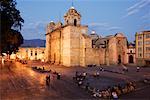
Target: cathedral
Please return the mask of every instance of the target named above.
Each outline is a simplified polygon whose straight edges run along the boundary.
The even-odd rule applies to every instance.
[[[88,30],[88,26],[86,25],[81,25],[81,14],[73,7],[71,7],[64,16],[64,24],[60,22],[56,23],[55,24],[52,20],[47,26],[46,31],[46,43],[45,58],[46,62],[49,62],[53,64],[57,64],[67,66],[80,66],[97,65],[106,64],[104,65],[117,64],[124,64],[128,63],[127,58],[127,38],[121,33],[117,33],[117,34],[104,37],[101,37],[98,35],[93,31],[89,35]]]

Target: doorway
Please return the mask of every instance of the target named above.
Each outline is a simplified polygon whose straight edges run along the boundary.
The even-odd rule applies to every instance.
[[[121,55],[118,55],[118,64],[121,64]]]
[[[134,63],[133,56],[131,54],[129,57],[129,63]]]

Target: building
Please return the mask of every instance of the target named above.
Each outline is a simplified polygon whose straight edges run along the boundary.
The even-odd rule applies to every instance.
[[[114,35],[105,37],[103,38],[99,36],[94,32],[90,34],[88,34],[88,26],[86,25],[81,25],[81,16],[79,12],[73,7],[72,6],[64,16],[64,24],[60,23],[62,22],[55,23],[52,21],[47,25],[46,34],[46,44],[45,57],[46,62],[49,62],[53,64],[58,64],[68,66],[85,66],[93,64],[97,65],[104,64],[108,64],[106,65],[112,64],[116,64],[121,63],[126,64],[127,62],[127,40],[125,36],[121,33],[118,33]]]
[[[44,60],[45,59],[44,56],[45,48],[43,47],[23,47],[25,48],[22,47],[20,48],[19,49],[19,50],[16,55],[18,57],[16,58],[27,60]]]
[[[14,53],[10,55],[10,59],[15,59],[30,60],[39,60],[44,61],[45,59],[45,42],[47,41],[40,39],[32,39],[30,40],[24,40],[24,42],[19,48],[18,52],[15,54]]]
[[[131,43],[129,43],[128,46],[127,53],[128,57],[127,58],[128,64],[136,64],[136,56],[135,58],[136,54],[135,49],[135,44]]]
[[[135,36],[136,40],[136,57],[137,65],[140,66],[150,66],[150,31],[143,31],[141,32],[137,32]]]

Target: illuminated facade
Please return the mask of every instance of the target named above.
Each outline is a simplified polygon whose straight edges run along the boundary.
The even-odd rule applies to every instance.
[[[25,60],[44,60],[45,58],[44,54],[45,52],[45,47],[23,47],[19,48],[19,50],[16,55],[16,59],[17,58]]]
[[[135,44],[131,43],[128,45],[127,53],[128,57],[126,58],[129,60],[127,60],[129,64],[136,64],[136,59],[135,55],[136,57]]]
[[[105,37],[103,38],[95,34],[97,33],[88,34],[88,26],[81,25],[81,16],[79,12],[73,7],[72,6],[64,16],[65,21],[64,26],[61,22],[55,23],[52,21],[47,25],[46,36],[46,43],[45,58],[46,62],[50,62],[53,64],[58,64],[68,66],[86,66],[92,64],[98,65],[103,64],[108,64],[106,65],[112,64],[116,64],[121,63],[125,64],[128,63],[127,58],[127,40],[125,36],[121,33],[118,33],[114,35]]]
[[[150,31],[141,31],[143,32],[136,33],[135,37],[136,39],[136,55],[137,65],[142,66],[150,66]]]

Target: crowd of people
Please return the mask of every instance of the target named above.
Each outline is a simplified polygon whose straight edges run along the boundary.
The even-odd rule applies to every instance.
[[[117,85],[110,87],[107,88],[103,90],[101,90],[94,88],[91,86],[90,87],[90,83],[85,81],[87,78],[88,80],[87,74],[86,72],[80,73],[76,71],[75,76],[74,78],[73,76],[74,81],[76,82],[78,86],[84,89],[90,93],[92,93],[90,94],[94,97],[103,98],[110,98],[117,99],[120,95],[128,93],[135,90],[135,84],[133,82],[125,83],[122,85]],[[97,73],[96,73],[96,74],[100,75]],[[95,74],[94,75],[95,77]]]

